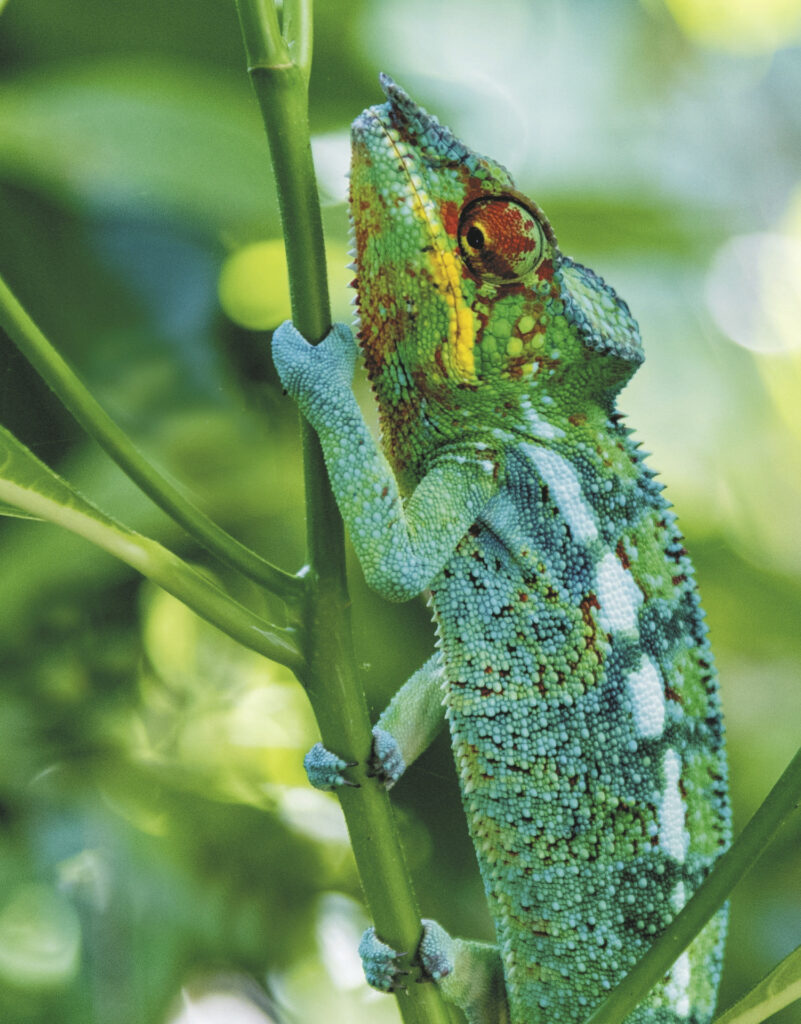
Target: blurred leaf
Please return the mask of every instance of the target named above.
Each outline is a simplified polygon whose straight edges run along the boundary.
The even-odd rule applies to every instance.
[[[42,75],[33,74],[0,88],[0,174],[42,187],[89,207],[185,217],[215,233],[228,232],[244,238],[278,234],[279,226],[265,140],[244,80],[241,88],[232,87],[195,68],[139,59],[100,62]]]
[[[248,976],[224,975],[196,980],[191,986],[183,986],[179,997],[168,1016],[166,1024],[223,1024],[229,1020],[238,1024],[280,1024],[284,1020],[261,989]]]
[[[218,289],[221,306],[228,317],[239,325],[252,330],[272,329],[291,315],[289,285],[283,239],[276,238],[251,243],[231,254],[224,263],[220,273]]]
[[[141,52],[200,57],[214,62],[214,75],[229,67],[233,75],[242,71],[242,50],[235,5],[213,1],[200,4],[179,0],[166,4],[157,0],[140,0],[135,4],[116,4],[111,18],[107,0],[39,0],[35,4],[15,2],[9,5],[6,31],[9,36],[7,46],[10,66],[25,63],[55,61],[92,59],[99,53],[137,54]]]
[[[194,615],[185,605],[156,586],[145,585],[141,592],[142,632],[146,662],[139,680],[141,703],[136,728],[128,727],[130,753],[140,762],[169,775],[172,784],[203,794],[208,799],[246,803],[257,807],[275,809],[286,789],[307,784],[301,761],[318,734],[307,698],[289,671],[246,650]]]
[[[294,668],[303,657],[291,633],[270,623],[230,597],[214,583],[158,543],[114,521],[85,499],[65,481],[32,455],[29,450],[4,429],[0,427],[0,498],[36,514],[83,537],[136,569],[182,600],[196,612],[246,646]]]
[[[593,194],[574,190],[568,193],[556,192],[538,197],[554,226],[564,252],[581,255],[581,260],[614,254],[616,261],[632,260],[639,263],[650,253],[662,263],[686,268],[688,262],[707,259],[715,246],[726,237],[726,222],[720,212],[690,205],[680,206],[657,194],[627,192],[618,196],[607,191]]]

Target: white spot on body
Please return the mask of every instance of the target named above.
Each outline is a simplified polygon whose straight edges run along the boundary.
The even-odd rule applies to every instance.
[[[599,621],[603,629],[611,632],[636,630],[638,606],[643,602],[643,597],[630,571],[624,568],[613,552],[608,552],[598,565],[596,577],[598,598],[600,606]]]
[[[595,540],[599,534],[591,508],[584,499],[579,481],[575,471],[568,461],[558,454],[539,446],[526,444],[522,446],[532,459],[546,484],[556,505],[572,533],[575,540],[581,543],[587,543]]]
[[[533,435],[545,439],[557,439],[565,436],[565,431],[542,418],[536,411],[528,398],[523,397],[520,404]],[[542,451],[535,446],[523,445],[531,454],[534,450]],[[541,400],[544,404],[549,400],[550,396],[543,396]],[[561,458],[555,454],[553,458]]]
[[[686,903],[686,893],[683,881],[679,881],[674,887],[670,895],[670,900],[671,906],[675,913],[678,913],[682,910]]]
[[[688,1017],[691,1009],[689,991],[691,979],[691,966],[689,954],[686,950],[679,957],[671,969],[669,979],[665,987],[665,994],[670,1004],[677,1014],[682,1017]]]
[[[679,787],[681,768],[681,759],[675,750],[668,748],[665,752],[662,765],[665,782],[665,787],[659,809],[659,835],[661,848],[670,856],[680,863],[684,863],[689,841],[689,836],[685,828],[685,806]]]
[[[656,738],[662,735],[665,718],[665,700],[662,682],[658,668],[649,657],[643,656],[639,669],[629,674],[627,680],[637,734],[644,738]]]

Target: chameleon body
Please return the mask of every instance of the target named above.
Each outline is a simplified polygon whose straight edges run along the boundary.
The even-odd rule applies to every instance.
[[[498,164],[471,151],[385,77],[386,104],[368,109],[354,122],[350,201],[355,232],[360,345],[379,408],[384,454],[372,442],[350,391],[356,347],[342,324],[314,348],[288,324],[275,333],[274,355],[282,380],[319,433],[335,493],[369,584],[398,601],[430,588],[438,635],[437,653],[398,693],[376,727],[373,760],[391,784],[434,734],[445,708],[465,810],[497,935],[497,948],[452,939],[430,921],[418,955],[429,973],[477,1024],[565,1024],[582,1021],[635,963],[695,890],[731,838],[722,727],[716,678],[690,562],[670,508],[615,405],[617,394],[643,360],[637,325],[625,303],[596,274],[562,255],[546,217]],[[629,1024],[708,1024],[714,1009],[725,930],[725,910],[713,919],[629,1020]],[[391,988],[396,967],[394,952],[370,932],[361,943],[368,979]],[[346,764],[317,746],[306,763],[319,785],[341,784]]]

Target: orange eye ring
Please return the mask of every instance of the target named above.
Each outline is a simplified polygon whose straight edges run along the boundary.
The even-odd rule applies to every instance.
[[[501,196],[480,198],[468,204],[461,213],[458,229],[460,251],[471,272],[477,276],[506,281],[519,280],[536,269],[543,260],[545,248],[545,231],[536,214],[516,199]]]

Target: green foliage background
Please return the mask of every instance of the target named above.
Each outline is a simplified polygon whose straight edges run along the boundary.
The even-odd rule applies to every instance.
[[[745,823],[801,741],[801,12],[794,1],[744,2],[733,12],[711,0],[436,2],[329,0],[317,4],[310,108],[329,248],[335,316],[348,319],[344,185],[348,122],[379,96],[375,72],[386,69],[473,146],[502,159],[549,214],[565,251],[594,267],[621,291],[640,320],[649,359],[621,403],[662,470],[695,560],[724,687],[736,825]],[[366,992],[353,957],[364,914],[335,802],[307,788],[299,762],[316,733],[303,693],[287,673],[241,650],[109,557],[47,525],[8,519],[0,524],[0,1021],[68,1024],[185,1021],[188,1005],[219,1021],[202,997],[211,989],[255,1006],[265,985],[286,1021],[395,1021],[394,1002]],[[96,0],[10,0],[0,18],[0,269],[35,318],[136,442],[232,532],[289,570],[303,564],[302,495],[295,414],[276,386],[265,332],[288,312],[266,142],[247,78],[233,0],[142,0],[131,6]],[[456,933],[489,936],[489,926],[445,741],[439,741],[394,792],[423,909]],[[206,561],[77,428],[9,342],[0,345],[0,421],[104,508],[205,566]],[[796,820],[735,894],[723,1006],[801,941],[801,830]],[[375,711],[431,649],[431,625],[423,601],[389,607],[366,590],[354,565],[352,585],[358,654]],[[263,600],[247,584],[229,582],[247,602]],[[797,1005],[775,1018],[781,1024],[801,1020]]]

